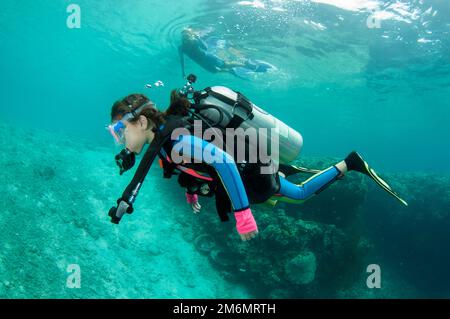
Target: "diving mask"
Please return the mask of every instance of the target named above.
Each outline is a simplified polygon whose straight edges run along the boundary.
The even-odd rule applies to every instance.
[[[126,128],[125,121],[129,120],[137,116],[138,113],[145,107],[150,106],[154,107],[155,106],[152,102],[148,101],[136,109],[126,113],[117,121],[116,121],[111,124],[106,126],[106,129],[110,132],[114,139],[117,145],[118,144],[125,144],[125,130]],[[131,109],[132,105],[129,105],[130,109]]]

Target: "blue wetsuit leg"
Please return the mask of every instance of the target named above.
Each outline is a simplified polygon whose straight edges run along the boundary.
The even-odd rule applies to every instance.
[[[279,194],[292,199],[297,200],[305,200],[317,193],[321,191],[333,183],[341,173],[335,166],[333,166],[313,176],[309,179],[300,185],[295,184],[280,176],[280,187]]]

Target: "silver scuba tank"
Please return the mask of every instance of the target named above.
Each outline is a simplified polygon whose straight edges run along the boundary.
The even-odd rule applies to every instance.
[[[266,128],[269,134],[261,134],[265,138],[270,148],[271,138],[270,133],[271,129],[278,128],[279,136],[279,162],[285,164],[291,162],[299,156],[303,143],[303,139],[300,133],[249,101],[245,96],[226,87],[220,86],[214,86],[194,93],[194,109],[198,113],[214,126],[224,128],[244,128],[242,129],[254,128],[258,131],[261,128]]]

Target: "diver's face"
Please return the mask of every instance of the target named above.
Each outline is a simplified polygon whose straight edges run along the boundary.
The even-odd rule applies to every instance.
[[[190,28],[187,28],[182,31],[182,37],[185,42],[187,42],[194,41],[198,39],[198,35],[197,34],[194,30]]]
[[[125,145],[127,149],[134,153],[139,154],[142,150],[145,144],[151,142],[154,137],[154,133],[151,129],[151,124],[147,130],[148,122],[146,117],[141,115],[137,121],[132,123],[127,121],[124,122],[126,127],[124,133],[125,141]]]

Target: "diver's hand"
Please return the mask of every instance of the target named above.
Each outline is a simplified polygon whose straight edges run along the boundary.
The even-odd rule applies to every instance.
[[[191,204],[191,206],[192,210],[194,214],[198,214],[200,212],[201,208],[201,206],[199,202],[198,201]]]
[[[196,194],[191,194],[187,192],[186,193],[186,199],[188,204],[190,204],[193,212],[195,214],[199,213],[201,209],[201,206],[199,202],[198,201],[198,195]]]
[[[236,228],[240,236],[243,241],[247,241],[253,238],[258,234],[258,230],[256,222],[254,218],[250,209],[251,208],[248,208],[243,210],[235,212],[236,224]]]
[[[255,237],[256,237],[257,233],[258,235],[258,230],[254,231],[249,233],[241,234],[240,235],[242,241],[246,241],[250,240]]]

